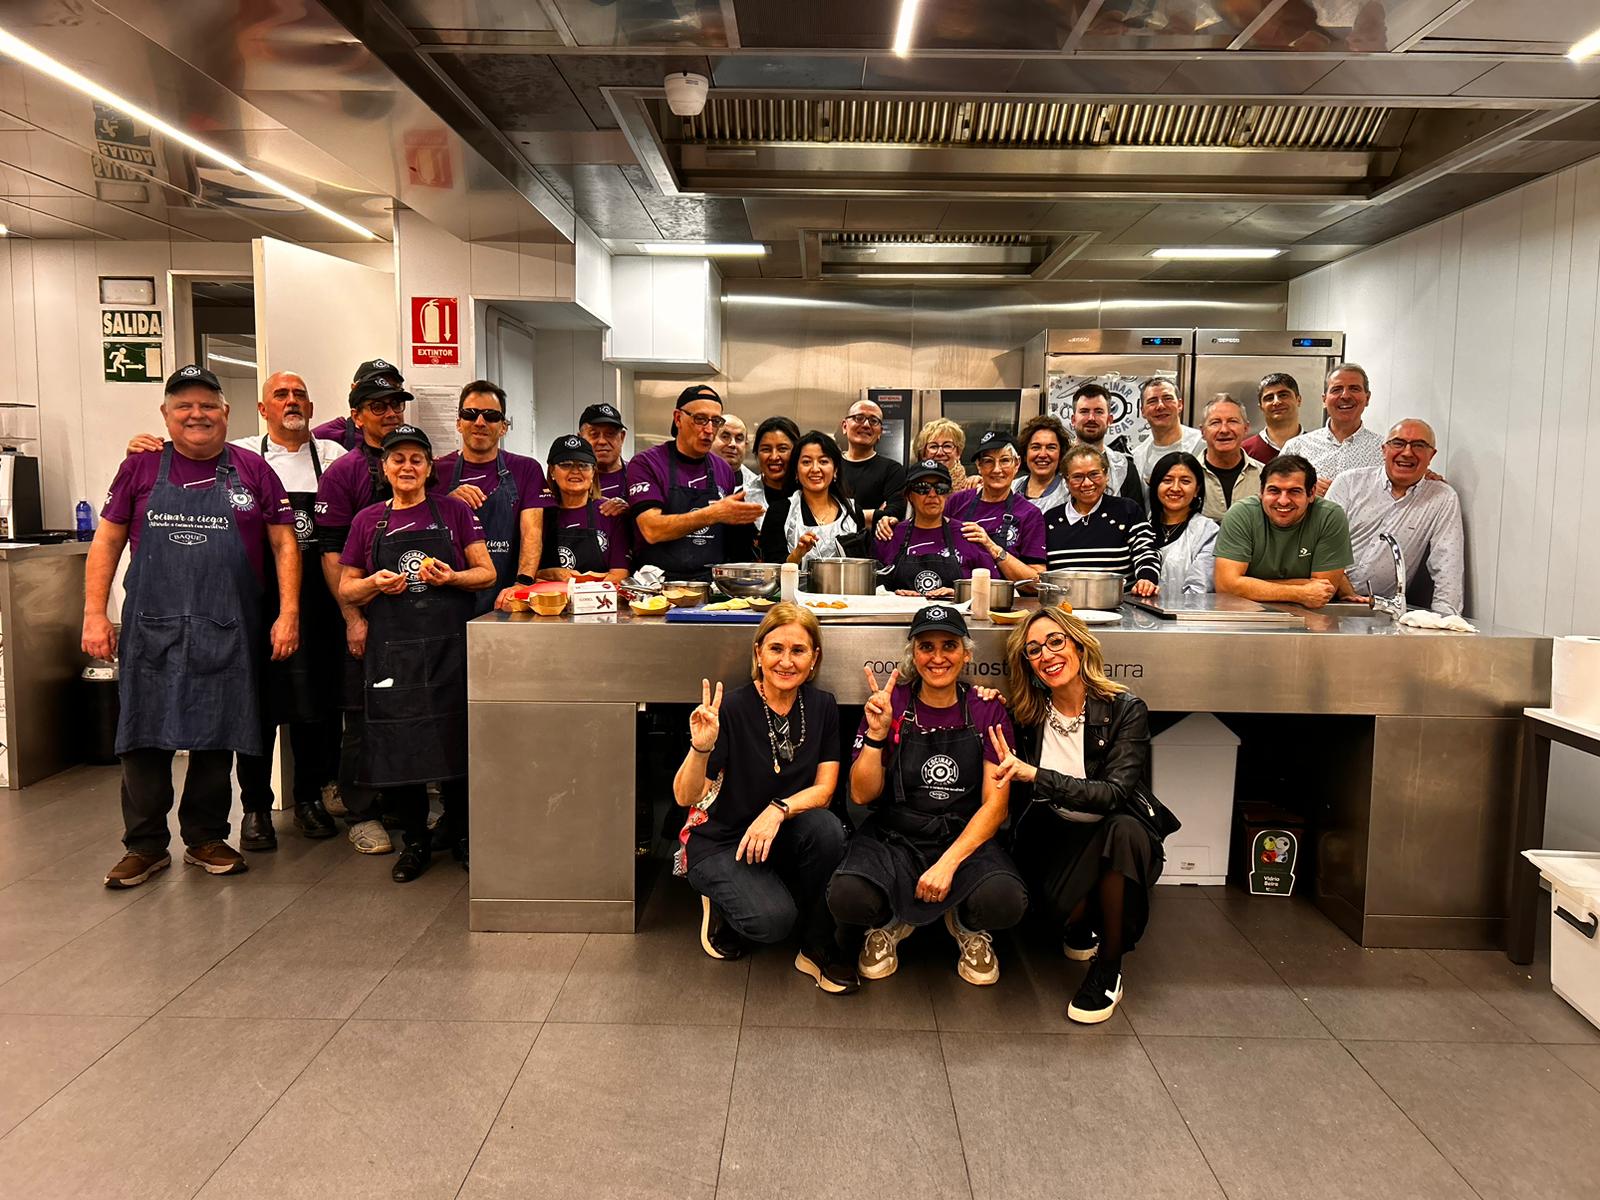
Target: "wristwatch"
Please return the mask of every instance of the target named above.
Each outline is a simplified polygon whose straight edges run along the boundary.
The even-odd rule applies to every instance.
[[[529,586],[533,585],[535,581],[533,577],[525,574],[519,574],[515,576],[514,583],[520,586]]]
[[[878,749],[882,749],[888,744],[888,737],[876,738],[869,735],[865,737],[863,742],[864,746]]]
[[[769,804],[778,808],[786,816],[790,814],[790,808],[786,801],[775,798],[769,801]]]
[[[993,557],[996,565],[1003,563],[1009,555],[1009,551],[1003,546],[997,545],[995,553]]]

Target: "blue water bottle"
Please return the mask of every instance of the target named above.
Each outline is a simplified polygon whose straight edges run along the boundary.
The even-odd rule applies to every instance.
[[[93,512],[88,500],[80,500],[77,504],[75,510],[76,538],[81,542],[90,542],[94,539]]]

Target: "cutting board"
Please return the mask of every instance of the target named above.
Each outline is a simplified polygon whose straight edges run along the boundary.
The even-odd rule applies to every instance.
[[[665,615],[664,620],[669,623],[740,624],[758,624],[762,619],[762,613],[748,610],[729,610],[707,611],[703,609],[685,608],[672,608]]]

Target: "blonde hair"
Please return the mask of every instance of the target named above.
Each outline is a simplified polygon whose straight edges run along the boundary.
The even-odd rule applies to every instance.
[[[956,443],[959,458],[964,452],[966,440],[964,430],[958,423],[946,418],[940,418],[927,422],[914,438],[913,453],[914,458],[919,461],[926,457],[925,450],[927,444],[936,436],[942,434],[948,435]]]
[[[759,650],[763,642],[777,629],[788,624],[800,625],[806,632],[815,652],[815,657],[811,673],[813,677],[820,666],[822,655],[822,641],[821,628],[816,616],[811,610],[792,602],[779,602],[769,609],[757,628],[752,649],[752,681],[761,682],[761,672],[759,660]]]
[[[1087,693],[1108,700],[1129,689],[1107,677],[1100,643],[1084,622],[1060,606],[1041,607],[1030,619],[1012,630],[1006,644],[1007,688],[1012,716],[1019,726],[1037,726],[1044,722],[1049,701],[1049,691],[1035,685],[1036,677],[1024,651],[1031,628],[1045,618],[1055,622],[1075,645],[1080,661],[1079,673]]]

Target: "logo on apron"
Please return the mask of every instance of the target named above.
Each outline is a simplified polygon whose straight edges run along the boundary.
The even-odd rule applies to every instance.
[[[246,512],[254,506],[254,496],[247,490],[240,488],[229,491],[228,500],[234,509]]]
[[[952,757],[942,754],[935,754],[926,760],[921,769],[921,778],[930,798],[941,803],[951,800],[959,793],[960,775],[959,766]]]
[[[943,581],[938,572],[930,569],[919,572],[914,578],[913,583],[914,588],[919,591],[929,591],[943,586]]]
[[[293,524],[294,532],[297,542],[308,543],[313,534],[314,524],[311,513],[307,511],[296,509],[293,514],[294,519]]]
[[[577,570],[577,561],[576,554],[570,546],[560,546],[558,552],[559,566],[564,569]]]
[[[169,541],[180,546],[191,547],[205,544],[208,540],[207,535],[191,530],[183,530],[169,533]]]
[[[424,589],[428,586],[420,580],[420,570],[426,556],[421,550],[408,550],[402,553],[397,564],[401,573],[405,575],[408,581],[408,590],[419,591]]]

